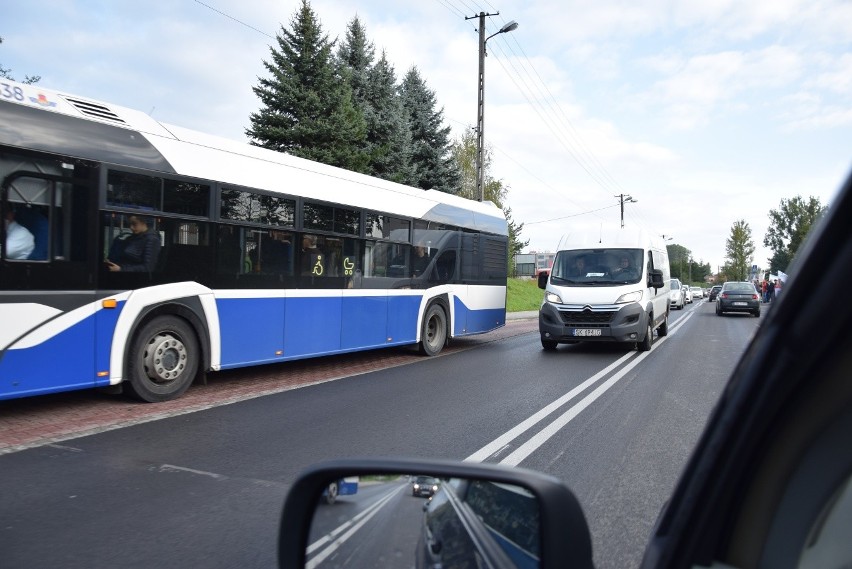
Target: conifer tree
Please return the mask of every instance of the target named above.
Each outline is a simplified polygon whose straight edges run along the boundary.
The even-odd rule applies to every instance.
[[[383,51],[379,61],[369,70],[365,99],[365,118],[367,122],[367,149],[370,156],[369,174],[401,183],[411,184],[415,181],[411,158],[412,148],[409,121],[398,87],[394,70]]]
[[[367,154],[362,150],[366,133],[364,117],[353,105],[350,85],[332,54],[333,43],[323,32],[319,21],[307,0],[303,0],[291,21],[290,30],[283,27],[276,38],[278,47],[271,47],[271,61],[263,61],[270,77],[259,79],[259,84],[253,89],[263,105],[261,109],[250,116],[251,126],[246,132],[253,144],[351,170],[363,172],[367,164]]]
[[[412,145],[412,164],[414,168],[414,176],[409,184],[425,189],[433,189],[454,194],[459,192],[460,175],[457,167],[450,153],[449,126],[443,126],[443,109],[437,111],[434,92],[427,88],[416,67],[412,67],[404,77],[400,90],[404,107],[408,114]]]
[[[337,55],[347,72],[353,94],[353,101],[357,109],[363,114],[366,124],[366,137],[363,149],[369,158],[366,174],[402,183],[410,183],[413,179],[410,163],[410,134],[407,117],[399,95],[394,71],[383,52],[380,61],[374,64],[374,45],[368,41],[365,28],[357,16],[348,25],[345,41],[340,45]]]

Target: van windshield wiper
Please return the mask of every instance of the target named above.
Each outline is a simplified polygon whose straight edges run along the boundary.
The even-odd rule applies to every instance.
[[[553,276],[552,279],[553,283],[559,282],[557,283],[575,284],[579,284],[579,281],[577,281],[560,277]]]

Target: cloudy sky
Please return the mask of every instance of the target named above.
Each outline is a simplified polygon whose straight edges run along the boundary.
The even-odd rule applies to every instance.
[[[764,268],[769,252],[762,244],[769,213],[783,198],[815,196],[829,204],[852,167],[852,4],[846,0],[642,0],[491,0],[313,0],[311,4],[330,38],[344,37],[347,22],[358,14],[378,52],[385,50],[399,77],[415,65],[435,94],[455,137],[476,123],[478,56],[477,20],[464,20],[481,12],[496,14],[485,19],[489,36],[512,19],[521,24],[515,31],[490,38],[485,73],[485,136],[493,154],[493,175],[510,187],[508,202],[532,250],[553,250],[561,234],[577,230],[595,231],[620,224],[617,194],[631,195],[636,202],[625,205],[625,225],[668,236],[714,268],[724,263],[725,241],[735,220],[747,220],[757,247],[755,262]],[[7,4],[0,22],[0,63],[17,77],[41,75],[40,85],[145,111],[161,121],[240,140],[259,104],[251,89],[265,73],[263,63],[282,24],[288,28],[301,0],[127,0],[75,1],[45,0]]]

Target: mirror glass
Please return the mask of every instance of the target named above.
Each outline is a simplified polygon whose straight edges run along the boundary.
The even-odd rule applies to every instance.
[[[536,497],[524,487],[479,479],[448,478],[415,473],[348,477],[332,481],[318,498],[307,546],[306,567],[437,568],[513,567],[538,568],[540,554],[539,505]]]

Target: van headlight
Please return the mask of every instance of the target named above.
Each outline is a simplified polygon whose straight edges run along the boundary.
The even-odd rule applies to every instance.
[[[550,303],[562,304],[562,301],[559,295],[556,294],[551,292],[546,292],[545,296],[545,300]]]
[[[636,302],[640,301],[644,295],[642,290],[623,294],[614,302],[617,304]]]

